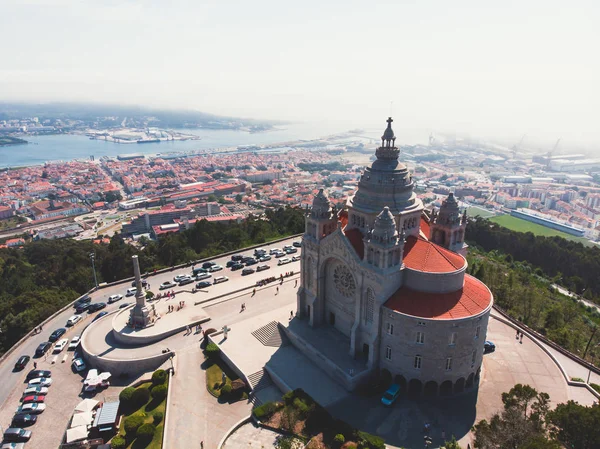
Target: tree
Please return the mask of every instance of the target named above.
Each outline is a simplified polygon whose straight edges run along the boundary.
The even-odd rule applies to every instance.
[[[596,448],[600,439],[600,405],[597,403],[590,407],[583,406],[573,401],[569,401],[565,404],[560,404],[552,411],[548,412],[548,421],[550,425],[550,433],[563,444],[567,447],[574,449],[589,449]]]
[[[237,203],[241,203],[243,199],[243,196],[241,194],[237,194],[235,198],[235,199]]]

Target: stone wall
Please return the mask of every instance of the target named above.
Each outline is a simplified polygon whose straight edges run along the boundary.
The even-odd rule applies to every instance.
[[[440,293],[454,292],[463,288],[466,265],[462,268],[454,272],[442,273],[424,272],[404,267],[404,285],[411,289],[424,292]]]

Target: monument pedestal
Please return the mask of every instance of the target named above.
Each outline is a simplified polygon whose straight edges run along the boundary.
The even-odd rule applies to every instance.
[[[143,290],[139,265],[138,256],[134,255],[132,258],[134,271],[136,290],[136,305],[130,310],[130,317],[131,325],[135,328],[145,328],[150,321],[150,312],[146,304],[145,292]]]

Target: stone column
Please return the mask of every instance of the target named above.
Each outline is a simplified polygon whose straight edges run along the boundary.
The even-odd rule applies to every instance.
[[[150,322],[150,314],[146,304],[146,300],[145,293],[143,289],[138,257],[139,256],[135,255],[132,258],[136,289],[136,305],[131,309],[130,316],[131,321],[134,327],[144,327]]]

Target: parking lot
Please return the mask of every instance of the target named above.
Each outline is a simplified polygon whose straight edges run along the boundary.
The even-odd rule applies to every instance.
[[[53,384],[49,389],[46,401],[47,408],[38,418],[38,423],[28,428],[33,434],[27,448],[45,448],[58,446],[69,423],[74,408],[81,399],[82,383],[87,371],[77,374],[71,367],[73,352],[65,349],[56,358],[51,354],[52,348],[43,358],[32,358],[23,370],[15,372],[13,368],[20,355],[33,355],[39,344],[46,341],[54,329],[66,326],[66,322],[75,312],[73,308],[68,308],[44,326],[41,332],[30,336],[9,356],[0,365],[0,377],[4,380],[0,385],[0,424],[4,430],[9,427],[14,413],[18,406],[23,392],[27,385],[24,381],[27,373],[32,369],[35,361],[38,369],[48,369],[52,371]],[[206,301],[226,294],[230,292],[255,285],[257,281],[271,276],[278,277],[288,271],[300,272],[299,261],[279,266],[278,259],[274,257],[266,263],[271,269],[243,276],[242,270],[232,271],[225,266],[231,257],[214,258],[214,262],[225,267],[222,271],[212,273],[213,276],[227,276],[229,281],[202,289],[193,295],[194,301]],[[123,283],[98,290],[92,294],[92,303],[107,302],[110,295],[121,294],[124,298],[112,304],[108,304],[102,311],[110,312],[127,303],[134,303],[134,297],[125,297],[126,291],[131,287],[131,283]],[[147,277],[151,290],[155,293],[160,293],[159,284],[171,280],[178,275],[191,273],[191,267],[187,267]],[[90,314],[83,312],[81,320],[72,327],[68,327],[66,332],[59,340],[79,335],[99,312]],[[113,386],[97,394],[95,398],[102,401],[104,397],[117,396],[123,386]],[[268,251],[275,247],[281,248],[285,245],[291,245],[296,238],[263,247]],[[184,290],[190,292],[194,284],[171,288],[176,292]],[[239,254],[252,255],[252,250]],[[297,253],[291,254],[290,258],[300,254],[299,248]],[[260,263],[251,267],[256,268]]]

